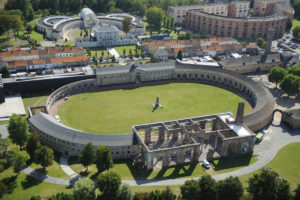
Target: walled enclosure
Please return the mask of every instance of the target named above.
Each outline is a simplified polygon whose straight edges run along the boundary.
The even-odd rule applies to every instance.
[[[139,86],[152,85],[171,82],[193,82],[214,85],[234,92],[245,98],[251,105],[253,109],[244,116],[244,124],[253,132],[262,128],[271,122],[275,103],[269,91],[265,89],[262,85],[251,80],[240,74],[230,71],[217,68],[189,65],[177,64],[175,70],[176,78],[167,80],[147,81],[136,84],[135,81],[127,83],[103,86],[97,84],[96,79],[90,79],[76,82],[63,86],[52,93],[48,99],[46,106],[48,113],[53,105],[58,101],[68,96],[89,91],[96,91],[116,89],[127,88]],[[115,135],[86,133],[69,127],[56,121],[53,117],[48,114],[43,113],[39,113],[30,117],[29,122],[31,131],[40,133],[41,142],[64,154],[73,155],[78,155],[80,151],[86,143],[91,142],[96,146],[102,144],[112,147],[113,156],[115,159],[122,158],[131,158],[137,155],[137,139],[133,133],[125,134],[113,134]]]

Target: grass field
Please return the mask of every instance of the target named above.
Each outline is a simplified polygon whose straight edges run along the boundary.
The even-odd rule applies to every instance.
[[[89,49],[91,53],[91,57],[95,56],[96,57],[102,57],[102,51],[105,57],[106,56],[111,56],[110,53],[105,49],[107,48],[101,47],[96,47],[92,48],[89,48]]]
[[[113,168],[110,170],[120,174],[121,178],[126,180],[141,179],[171,179],[178,178],[199,177],[203,175],[210,174],[210,175],[228,172],[250,165],[257,161],[256,157],[245,156],[245,157],[216,160],[211,163],[212,168],[208,170],[204,170],[200,164],[187,165],[183,166],[170,167],[165,169],[152,171],[147,171],[139,169],[138,167],[134,166],[131,160],[124,160],[116,161]],[[75,171],[80,174],[84,176],[90,177],[94,179],[97,177],[97,169],[95,163],[88,167],[89,171],[87,173],[85,167],[78,163],[78,157],[71,157],[69,160],[70,167]]]
[[[227,112],[236,113],[238,102],[245,100],[233,93],[223,89],[206,85],[194,83],[172,83],[167,84],[128,89],[113,90],[109,91],[88,93],[80,94],[72,97],[60,106],[58,113],[63,123],[77,129],[89,132],[113,134],[111,133],[127,133],[131,131],[131,126],[145,123],[158,122],[164,120],[173,120],[182,118]],[[152,112],[156,97],[160,97],[160,103],[163,107]],[[244,110],[247,112],[247,105]]]
[[[21,174],[17,176],[16,175],[13,171],[12,168],[10,168],[0,173],[0,179],[5,182],[5,184],[8,188],[8,194],[6,194],[1,198],[4,200],[28,200],[34,195],[39,195],[42,197],[48,197],[59,192],[72,192],[72,190],[68,187],[61,185],[47,183],[38,181],[23,173],[19,173]]]
[[[116,46],[114,47],[118,53],[122,56],[124,55],[123,52],[125,48],[125,55],[130,55],[130,49],[133,55],[135,55],[135,53],[136,45],[126,45],[124,46]]]
[[[46,105],[46,102],[51,92],[49,91],[50,92],[44,91],[46,92],[38,92],[26,93],[22,94],[22,98],[26,113],[27,117],[28,116],[28,112],[27,108],[33,106],[41,106]]]

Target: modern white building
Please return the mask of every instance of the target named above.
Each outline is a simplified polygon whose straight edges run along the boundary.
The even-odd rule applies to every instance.
[[[98,24],[98,20],[96,15],[95,14],[92,10],[88,8],[83,8],[85,9],[82,9],[80,13],[80,17],[83,21],[84,28],[92,28],[96,25]]]

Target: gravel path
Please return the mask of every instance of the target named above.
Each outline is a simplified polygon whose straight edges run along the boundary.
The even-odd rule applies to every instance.
[[[300,131],[294,131],[290,130],[285,127],[282,127],[275,123],[269,129],[263,140],[260,144],[256,145],[254,151],[258,156],[258,160],[253,164],[248,166],[231,172],[214,175],[212,177],[217,180],[221,180],[226,178],[230,176],[241,176],[255,171],[263,167],[269,163],[276,155],[281,148],[288,144],[295,142],[300,142]],[[41,181],[57,184],[66,185],[73,185],[81,176],[75,172],[68,166],[66,157],[61,157],[60,161],[62,168],[65,172],[67,174],[73,178],[70,180],[59,178],[57,178],[41,174],[28,167],[23,170],[23,172]],[[126,183],[132,186],[149,186],[172,185],[182,185],[186,180],[197,179],[200,177],[193,178],[181,178],[177,179],[155,180],[122,180],[123,183]]]

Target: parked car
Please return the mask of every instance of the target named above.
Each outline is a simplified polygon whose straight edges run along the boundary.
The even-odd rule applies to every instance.
[[[204,158],[202,165],[205,169],[210,169],[210,163],[205,159]]]

